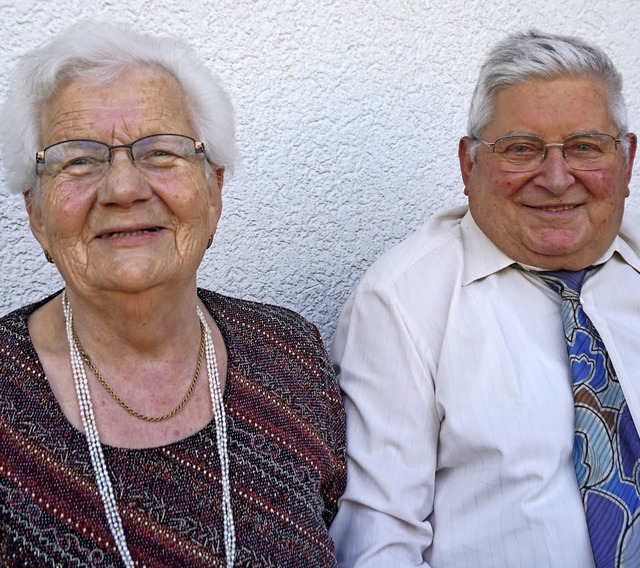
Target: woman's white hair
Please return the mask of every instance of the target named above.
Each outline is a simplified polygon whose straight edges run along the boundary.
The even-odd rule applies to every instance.
[[[149,66],[159,67],[177,80],[185,94],[197,136],[204,144],[208,161],[218,167],[224,167],[228,174],[232,170],[236,158],[235,129],[232,105],[218,78],[198,60],[192,48],[184,41],[174,38],[156,38],[110,24],[95,22],[79,22],[41,48],[32,50],[20,58],[9,86],[8,96],[0,113],[0,120],[4,127],[0,131],[0,143],[8,187],[12,193],[39,192],[39,186],[35,163],[36,152],[41,150],[40,121],[44,106],[65,81],[76,78],[94,80],[99,83],[113,80],[132,67]]]
[[[555,79],[561,77],[583,77],[600,82],[608,94],[609,113],[622,137],[625,155],[628,155],[628,140],[623,137],[628,132],[627,111],[622,91],[622,77],[604,51],[575,37],[547,34],[534,30],[528,32],[512,34],[493,48],[481,68],[480,73],[472,98],[468,119],[467,135],[476,140],[482,137],[482,133],[493,117],[497,93],[503,88],[516,85],[532,79]],[[470,146],[471,156],[475,157],[479,141]]]

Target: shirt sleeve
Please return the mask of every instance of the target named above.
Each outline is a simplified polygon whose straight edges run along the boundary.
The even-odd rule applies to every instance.
[[[394,294],[361,286],[346,305],[338,326],[331,355],[338,371],[347,415],[347,488],[340,502],[339,511],[331,529],[341,567],[381,567],[428,566],[426,556],[434,535],[428,519],[433,507],[440,421],[437,412],[433,375],[435,361]]]

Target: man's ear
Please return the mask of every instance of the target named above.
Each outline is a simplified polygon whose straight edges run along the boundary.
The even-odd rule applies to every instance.
[[[629,141],[629,147],[627,163],[626,168],[626,179],[628,185],[631,179],[635,156],[637,148],[637,136],[633,133],[629,133],[625,136]],[[629,191],[627,188],[627,196],[629,195]]]
[[[470,137],[466,136],[461,138],[459,143],[458,154],[462,179],[465,187],[464,193],[468,196],[467,189],[468,184],[473,168],[475,167],[475,163],[471,157],[470,146],[473,141]]]

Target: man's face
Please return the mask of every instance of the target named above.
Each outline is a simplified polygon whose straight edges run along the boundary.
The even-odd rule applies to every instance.
[[[607,250],[618,232],[628,191],[636,145],[636,135],[628,135],[631,145],[627,161],[620,145],[607,156],[597,170],[584,171],[573,169],[567,164],[559,147],[548,148],[546,158],[540,167],[530,172],[510,172],[506,158],[483,145],[479,149],[474,163],[467,151],[470,141],[467,137],[461,140],[459,153],[463,180],[472,216],[481,229],[497,247],[516,261],[548,270],[559,269],[577,270],[592,264]],[[503,136],[514,134],[539,136],[549,143],[561,143],[570,135],[578,133],[605,133],[617,137],[619,133],[609,114],[606,91],[599,82],[587,78],[565,77],[551,80],[530,80],[498,91],[493,118],[482,133],[483,139],[492,142]]]

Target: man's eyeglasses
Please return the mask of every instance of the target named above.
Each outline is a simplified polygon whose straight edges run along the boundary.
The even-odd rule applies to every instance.
[[[167,173],[192,162],[197,154],[204,153],[204,144],[184,135],[176,134],[157,134],[143,137],[129,144],[111,145],[93,140],[66,140],[49,146],[36,154],[36,165],[38,173],[45,172],[53,177],[62,176],[80,181],[88,181],[101,176],[105,173],[112,161],[112,151],[119,149],[127,149],[131,161],[137,168],[146,173]]]
[[[544,139],[534,136],[511,135],[498,138],[495,142],[490,142],[480,139],[475,139],[491,149],[493,153],[500,155],[505,160],[504,169],[511,172],[527,172],[535,170],[542,165],[546,157],[548,148],[560,147],[567,164],[574,170],[597,170],[605,168],[611,155],[623,141],[606,133],[594,133],[592,134],[575,134],[568,137],[561,143],[546,143]]]

